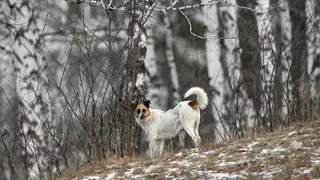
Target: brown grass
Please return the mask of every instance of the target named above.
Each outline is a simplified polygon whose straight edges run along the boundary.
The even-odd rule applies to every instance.
[[[145,169],[159,164],[159,168],[152,169],[145,177],[149,179],[164,179],[165,175],[170,175],[174,177],[188,177],[188,179],[198,179],[199,177],[190,171],[196,167],[179,167],[175,164],[169,163],[174,161],[177,162],[193,158],[189,161],[200,166],[197,170],[201,171],[205,171],[209,170],[217,172],[247,172],[246,179],[259,179],[263,178],[253,174],[256,172],[266,172],[271,166],[282,171],[273,174],[271,179],[277,180],[288,179],[311,179],[311,176],[315,178],[320,178],[320,165],[314,166],[311,174],[299,174],[298,169],[312,168],[311,155],[307,147],[311,148],[320,147],[320,121],[309,123],[298,123],[294,126],[285,129],[277,130],[271,133],[262,132],[256,135],[246,138],[220,143],[207,143],[202,146],[199,153],[214,150],[213,153],[200,158],[188,156],[193,153],[187,149],[180,150],[181,157],[169,152],[163,157],[156,160],[151,160],[150,158],[138,157],[111,158],[105,161],[88,164],[78,169],[71,169],[66,171],[62,179],[72,179],[76,177],[83,177],[87,175],[98,175],[101,177],[105,177],[112,172],[116,171],[118,175],[123,175],[125,171],[131,168],[129,163],[136,163],[135,169],[132,174],[137,175],[145,174]],[[260,153],[265,149],[272,150],[276,147],[286,148],[288,151],[277,152],[274,154],[268,150],[266,154]],[[302,148],[294,149],[291,146],[292,141],[302,142]],[[242,163],[228,164],[224,166],[218,166],[222,162],[241,162],[244,156],[248,159]],[[179,171],[166,171],[170,168],[179,168]],[[116,164],[119,167],[106,168]],[[248,144],[252,144],[252,149],[248,149]],[[220,157],[222,152],[226,156]]]

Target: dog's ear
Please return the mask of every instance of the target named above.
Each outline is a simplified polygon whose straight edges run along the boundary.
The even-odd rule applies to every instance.
[[[151,103],[149,100],[146,101],[142,103],[149,109],[149,107]]]

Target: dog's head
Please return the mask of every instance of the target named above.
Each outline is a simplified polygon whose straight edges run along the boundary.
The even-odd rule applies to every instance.
[[[150,101],[146,101],[142,103],[137,105],[134,109],[134,116],[135,118],[140,120],[144,120],[150,116],[151,115],[150,111],[149,106],[151,103]]]

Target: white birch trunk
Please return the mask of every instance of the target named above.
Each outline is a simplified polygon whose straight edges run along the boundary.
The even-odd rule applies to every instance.
[[[257,0],[258,6],[256,7],[259,36],[259,39],[261,47],[260,56],[261,54],[261,62],[262,66],[261,71],[262,76],[261,83],[263,90],[262,106],[260,113],[261,117],[264,118],[267,123],[268,127],[272,130],[274,127],[275,122],[278,117],[281,116],[281,108],[283,107],[278,107],[280,110],[276,109],[276,105],[277,100],[275,100],[275,92],[276,94],[275,82],[277,79],[276,75],[280,75],[277,72],[278,68],[276,67],[278,62],[276,60],[276,55],[279,50],[275,43],[275,34],[272,33],[272,25],[278,22],[272,22],[272,20],[276,20],[278,14],[274,13],[274,11],[270,11],[270,0]],[[273,8],[277,8],[277,5],[273,5]]]
[[[205,20],[205,24],[207,28],[207,31],[205,35],[207,37],[206,42],[206,54],[208,71],[208,75],[210,80],[209,84],[212,89],[216,89],[219,93],[219,95],[215,94],[209,95],[213,97],[211,100],[213,105],[213,109],[212,109],[215,121],[214,126],[216,127],[214,130],[216,143],[225,140],[224,131],[222,124],[224,120],[219,117],[219,114],[224,113],[223,100],[223,80],[224,82],[223,75],[223,70],[220,63],[219,58],[221,54],[219,46],[218,31],[219,26],[217,14],[218,14],[216,5],[211,6],[207,6],[203,7],[204,16]]]
[[[159,72],[159,69],[157,61],[155,46],[156,40],[155,35],[156,37],[155,30],[156,28],[160,28],[156,25],[156,20],[153,18],[149,18],[146,25],[147,40],[146,41],[146,49],[147,47],[146,56],[144,62],[147,71],[146,80],[147,84],[146,99],[150,100],[151,101],[151,105],[149,105],[153,108],[156,108],[164,110],[166,110],[167,106],[168,89],[167,88],[163,83],[162,78]],[[156,17],[156,13],[152,12],[150,16]],[[159,59],[159,61],[164,61],[164,59]]]
[[[280,0],[280,8],[282,9],[281,13],[282,35],[283,51],[283,55],[281,56],[281,60],[283,67],[282,79],[283,85],[284,94],[283,103],[284,108],[283,109],[283,113],[286,115],[288,114],[291,107],[290,106],[290,101],[292,98],[292,96],[290,92],[292,91],[292,87],[291,82],[290,84],[291,78],[289,72],[292,63],[291,42],[291,27],[289,11],[289,6],[287,0]],[[287,122],[289,117],[288,116],[285,117],[288,119],[283,119]]]
[[[307,31],[308,38],[307,44],[308,48],[307,63],[307,72],[309,76],[311,85],[310,90],[310,94],[312,101],[311,118],[314,119],[320,119],[320,32],[319,34],[320,28],[320,12],[316,12],[316,8],[320,8],[320,3],[315,0],[307,0],[306,3],[307,26],[308,32]]]
[[[40,179],[47,178],[51,170],[49,163],[50,157],[49,152],[52,152],[52,148],[48,131],[51,131],[52,115],[51,110],[52,110],[49,97],[48,81],[46,72],[47,64],[46,60],[42,55],[42,44],[36,44],[38,39],[37,33],[41,33],[38,30],[43,28],[44,24],[35,19],[34,15],[29,8],[25,6],[21,9],[23,16],[17,17],[14,21],[15,24],[25,24],[26,20],[33,18],[33,21],[24,34],[26,39],[21,38],[21,45],[17,40],[14,47],[23,64],[16,64],[16,68],[19,69],[17,76],[17,94],[22,104],[19,109],[20,113],[20,122],[22,126],[23,140],[26,151],[24,154],[31,163],[30,165],[26,166],[28,172],[27,176],[31,179]],[[38,6],[38,2],[30,1],[29,5],[31,9]],[[27,42],[26,38],[31,40]],[[27,29],[27,26],[22,27]]]
[[[237,32],[236,27],[234,19],[232,21],[229,16],[224,16],[225,12],[229,12],[233,19],[236,17],[236,11],[233,7],[223,6],[219,7],[220,9],[219,11],[216,5],[212,5],[204,7],[204,12],[205,22],[207,29],[206,38],[206,50],[208,66],[208,73],[210,80],[210,87],[216,90],[212,96],[214,97],[212,101],[213,107],[212,111],[213,111],[215,122],[215,129],[214,129],[216,141],[219,142],[230,139],[230,129],[228,121],[230,122],[234,120],[234,118],[226,118],[228,113],[228,108],[232,108],[233,104],[229,101],[224,98],[229,95],[232,96],[232,88],[231,86],[238,82],[240,76],[240,72],[234,68],[240,66],[237,61],[234,55],[234,49],[238,47]],[[225,26],[224,35],[225,33],[226,37],[223,41],[227,47],[226,51],[221,52],[222,48],[219,39],[219,29],[221,26]],[[228,19],[223,24],[219,24],[218,16],[223,16]]]
[[[261,62],[262,66],[261,70],[262,78],[261,83],[264,90],[264,95],[265,97],[263,101],[264,102],[262,106],[261,113],[261,117],[264,117],[268,112],[267,113],[268,110],[263,108],[265,108],[269,106],[267,105],[271,103],[272,99],[273,99],[271,91],[273,89],[274,79],[273,80],[274,74],[274,57],[272,54],[272,48],[275,46],[274,41],[274,37],[272,36],[271,29],[271,17],[272,15],[268,13],[269,4],[270,4],[269,0],[259,0],[257,1],[258,5],[256,8],[256,13],[258,25],[259,38],[261,49],[260,53],[261,55]]]
[[[170,71],[170,76],[171,80],[172,90],[173,99],[171,99],[173,105],[178,104],[178,103],[181,99],[179,92],[180,89],[179,84],[178,74],[175,61],[174,59],[173,48],[173,36],[171,24],[169,14],[167,11],[165,14],[164,21],[166,28],[165,36],[166,42],[166,56],[168,63],[168,64]],[[181,147],[185,147],[185,143],[186,133],[185,131],[181,131],[178,135],[179,139],[179,142]],[[171,142],[171,148],[172,146],[172,140]]]
[[[166,55],[168,62],[168,63],[170,70],[170,74],[173,91],[173,104],[177,104],[181,99],[181,97],[179,93],[179,83],[178,74],[175,61],[174,62],[173,45],[173,35],[171,27],[171,25],[168,13],[166,13],[165,16],[164,21],[166,25],[166,32],[165,36],[166,40]]]

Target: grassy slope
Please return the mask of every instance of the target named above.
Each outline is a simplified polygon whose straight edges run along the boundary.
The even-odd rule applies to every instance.
[[[300,124],[281,130],[272,133],[262,134],[255,137],[251,137],[219,144],[208,144],[203,146],[200,150],[194,149],[184,150],[176,154],[167,154],[163,157],[156,160],[152,160],[147,158],[132,158],[114,159],[88,166],[76,171],[72,170],[68,171],[62,179],[173,179],[177,177],[188,179],[272,179],[280,180],[283,179],[303,179],[320,178],[320,121],[316,121],[308,124]]]

